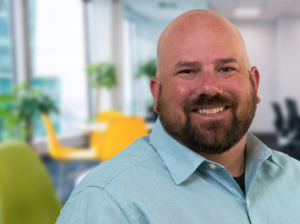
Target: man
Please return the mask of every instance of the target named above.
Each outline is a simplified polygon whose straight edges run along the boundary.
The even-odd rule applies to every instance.
[[[250,66],[244,42],[239,32],[234,25],[217,13],[207,10],[192,10],[176,18],[163,32],[159,39],[157,53],[158,62],[157,76],[151,79],[150,88],[156,103],[154,110],[158,112],[159,118],[151,134],[136,141],[112,159],[96,168],[76,187],[62,211],[57,223],[170,223],[174,224],[205,223],[236,223],[240,224],[249,223],[300,223],[300,192],[298,188],[300,184],[300,167],[297,161],[281,153],[271,150],[251,134],[247,132],[255,114],[256,104],[260,102],[258,91],[260,75],[257,68]]]

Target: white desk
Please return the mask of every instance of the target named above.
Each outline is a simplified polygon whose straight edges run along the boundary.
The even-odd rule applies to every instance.
[[[80,129],[87,133],[89,132],[98,131],[104,131],[106,130],[108,126],[108,122],[99,122],[97,123],[89,123],[80,125]],[[146,124],[148,131],[151,131],[154,127],[155,123],[153,122],[149,123],[147,122]]]

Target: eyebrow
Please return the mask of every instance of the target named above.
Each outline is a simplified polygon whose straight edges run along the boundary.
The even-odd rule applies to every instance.
[[[181,61],[175,64],[176,69],[177,68],[184,67],[194,67],[201,66],[202,63],[201,63],[197,61]]]
[[[195,61],[181,61],[175,64],[175,68],[190,67],[199,67],[203,64],[201,62]],[[239,64],[237,60],[234,58],[225,58],[223,59],[216,59],[214,62],[214,64],[220,64],[235,63]]]
[[[235,63],[239,64],[237,60],[234,58],[227,58],[223,59],[217,59],[213,62],[216,64],[224,64],[231,63]]]

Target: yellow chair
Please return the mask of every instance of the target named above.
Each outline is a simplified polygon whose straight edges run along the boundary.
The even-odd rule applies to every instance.
[[[115,118],[124,116],[124,115],[121,111],[113,110],[107,110],[99,113],[96,119],[96,122],[99,123],[107,122],[108,123]],[[94,131],[91,133],[90,140],[90,147],[98,151],[101,150],[102,145],[104,140],[104,135],[106,131],[106,130],[104,131]]]
[[[108,128],[103,137],[103,142],[101,146],[101,150],[98,151],[98,157],[101,161],[105,161],[113,157],[129,145],[138,138],[143,136],[148,135],[147,128],[145,122],[141,117],[127,116],[123,116],[121,117],[117,117],[113,119],[109,122]]]
[[[115,110],[103,110],[105,111],[101,111],[98,115],[96,119],[96,122],[104,122],[109,121],[114,118],[124,116],[124,115],[121,111]]]
[[[50,119],[47,115],[41,115],[41,117],[44,123],[46,129],[48,141],[48,148],[50,156],[54,159],[62,161],[83,160],[94,160],[98,159],[97,157],[97,153],[95,149],[74,148],[73,148],[62,146],[57,139],[52,123]]]

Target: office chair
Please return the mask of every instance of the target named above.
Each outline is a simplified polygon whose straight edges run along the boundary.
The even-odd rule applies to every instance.
[[[296,159],[300,159],[300,120],[298,114],[297,106],[295,100],[294,100],[290,98],[286,98],[285,102],[287,109],[288,115],[287,113],[287,118],[288,119],[284,120],[279,104],[274,102],[272,104],[274,110],[276,115],[276,118],[274,124],[276,128],[276,135],[278,140],[279,146],[278,144],[277,150],[285,153]]]
[[[138,138],[143,136],[148,135],[147,127],[145,121],[141,117],[129,116],[124,116],[118,117],[110,121],[108,128],[104,135],[104,139],[101,150],[98,151],[98,157],[101,161],[105,161],[113,157],[129,145]]]
[[[115,118],[124,116],[124,115],[121,111],[113,110],[107,110],[99,113],[96,119],[96,122],[99,123],[108,123]],[[106,131],[106,130],[102,131],[94,131],[91,133],[90,140],[90,147],[99,151],[101,150],[104,139],[104,135]]]
[[[41,117],[44,123],[46,129],[48,141],[48,147],[49,155],[54,159],[62,161],[62,162],[78,160],[97,160],[97,153],[95,149],[74,148],[68,147],[61,145],[57,139],[52,123],[50,119],[47,115],[43,114],[45,115],[41,115]]]
[[[300,140],[300,121],[298,113],[297,105],[295,100],[290,98],[287,98],[285,101],[287,107],[288,113],[287,126],[289,134],[293,140]]]
[[[275,116],[275,118],[274,125],[276,129],[276,135],[279,137],[285,136],[287,133],[286,129],[285,128],[284,117],[282,113],[280,105],[276,102],[272,102],[272,107],[274,110],[276,118]]]
[[[128,146],[138,138],[149,134],[148,133],[147,127],[145,122],[142,118],[133,116],[121,116],[115,118],[110,121],[107,131],[104,133],[102,147],[98,152],[98,157],[101,161],[105,161],[113,157],[124,149]],[[75,187],[88,173],[92,170],[88,170],[77,177],[75,183]]]
[[[7,224],[54,224],[62,207],[58,199],[55,194],[52,184],[46,169],[38,157],[30,147],[24,143],[15,141],[0,144],[0,223]]]

